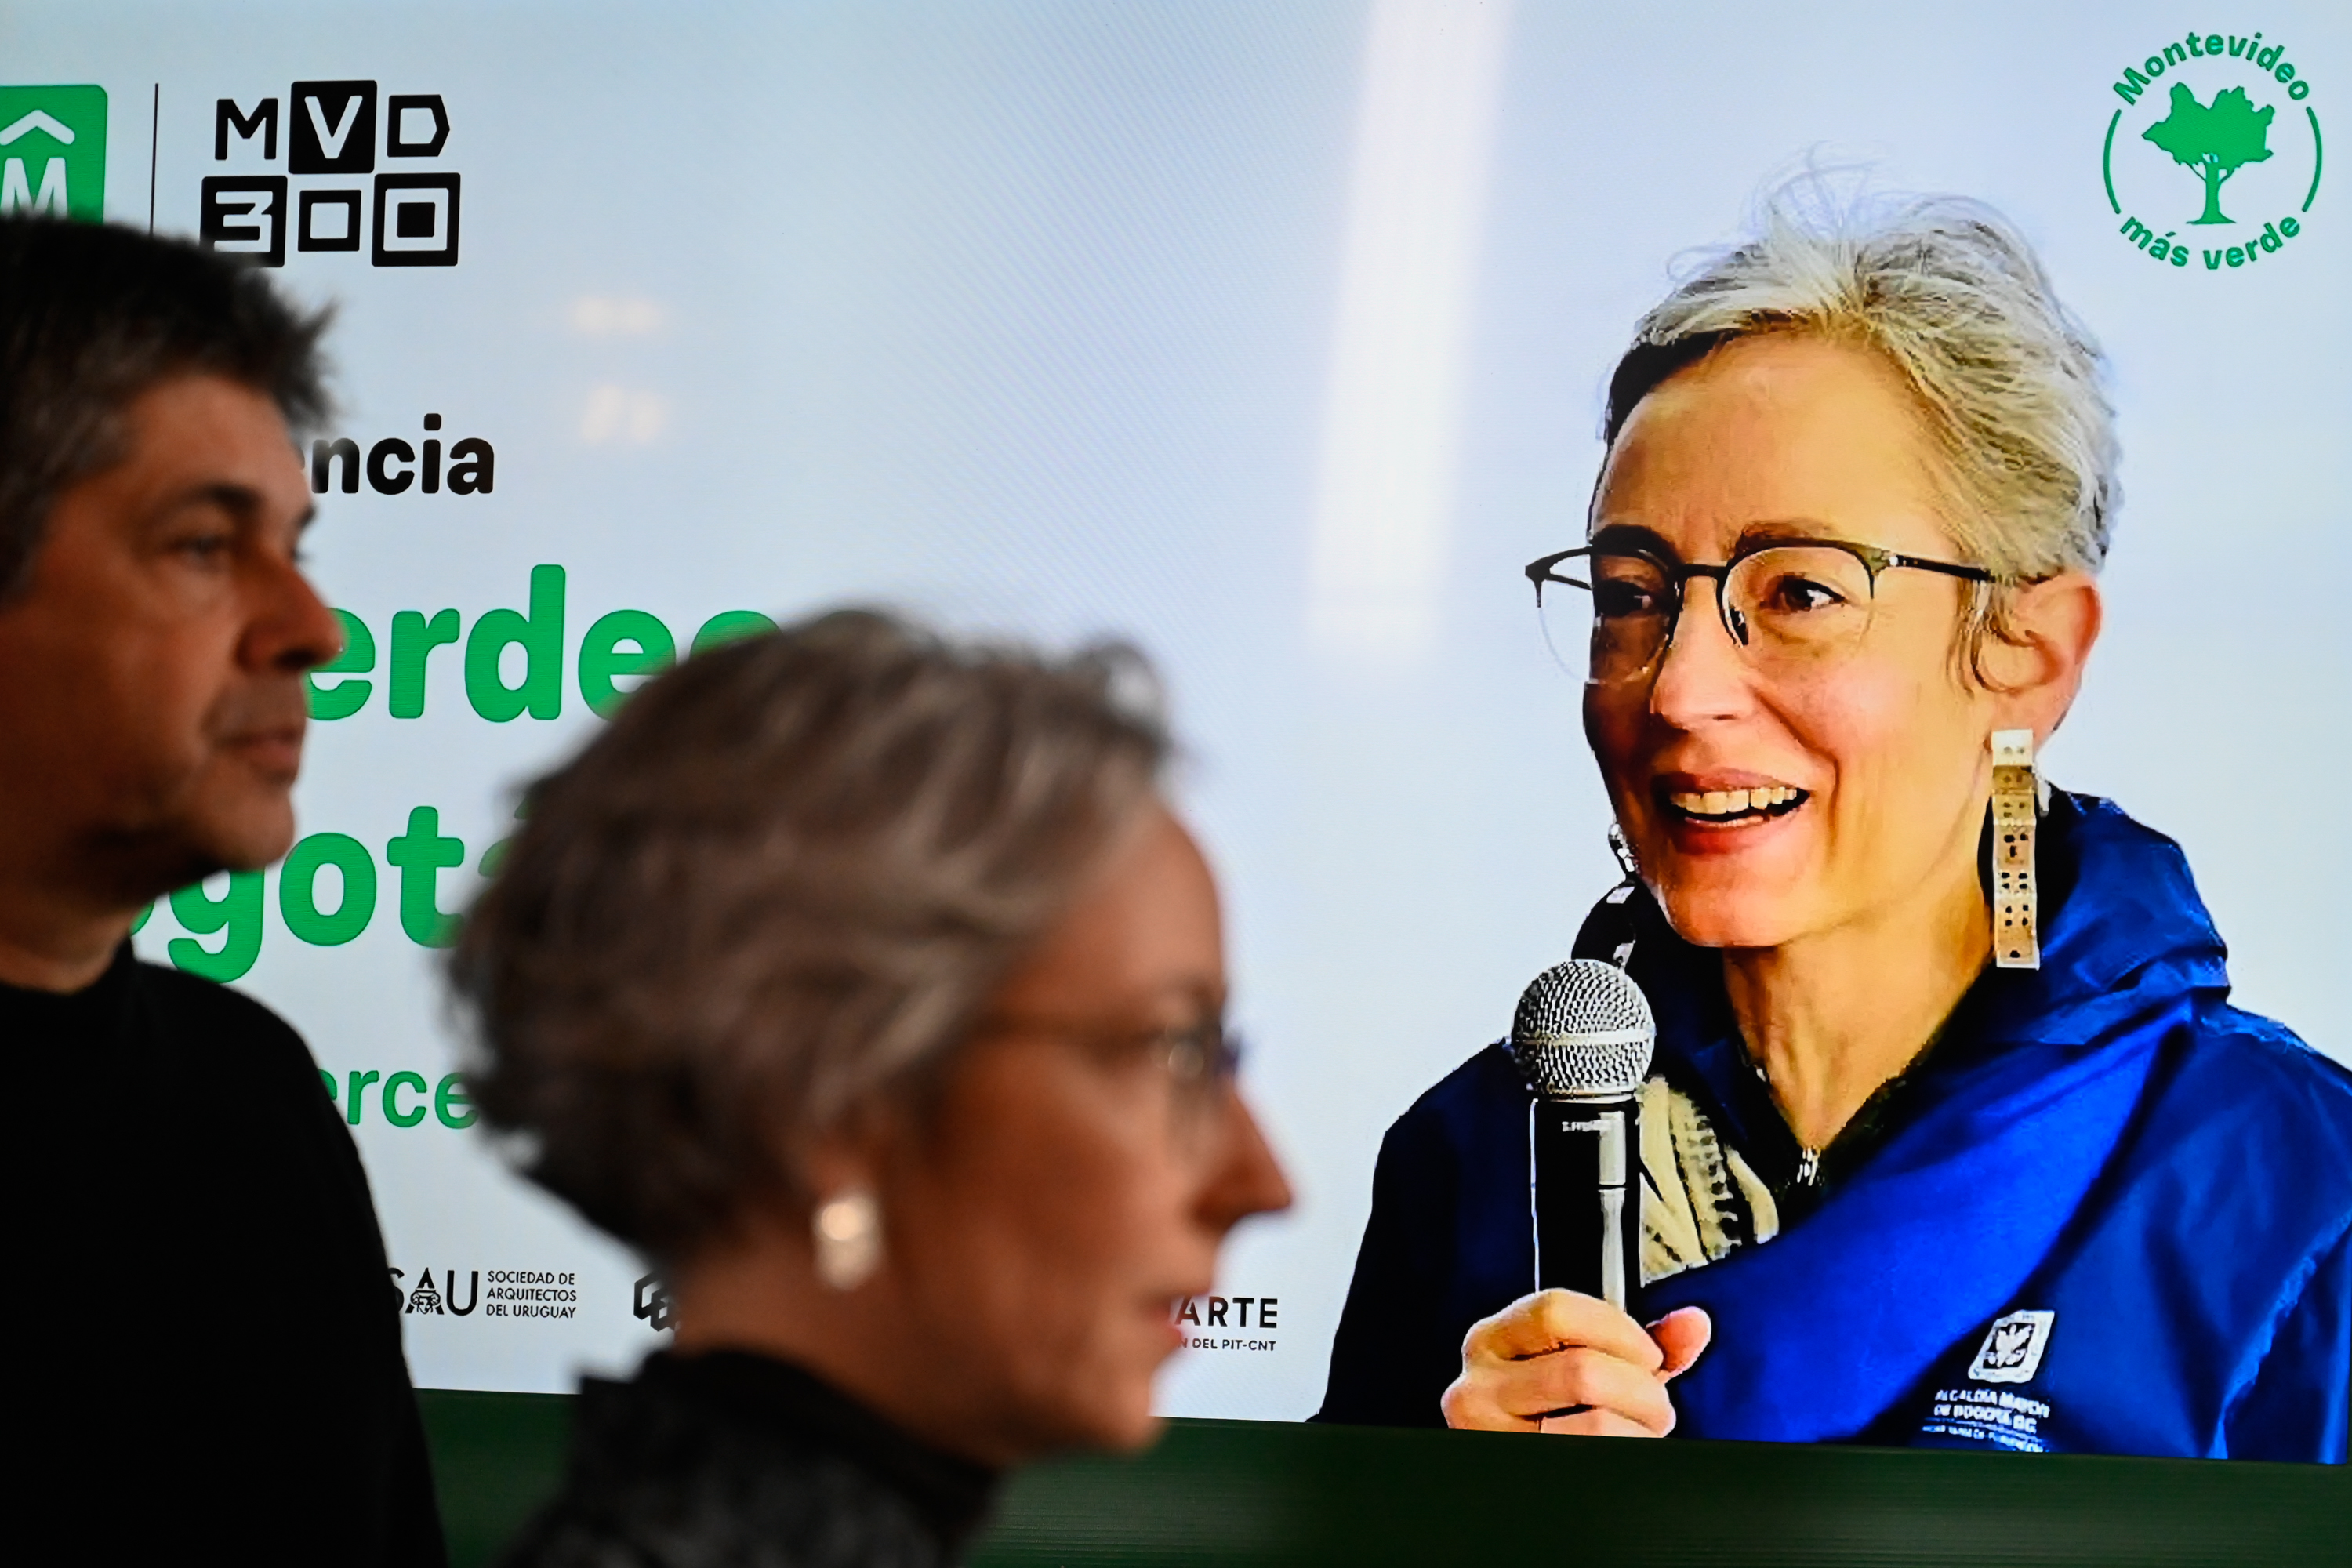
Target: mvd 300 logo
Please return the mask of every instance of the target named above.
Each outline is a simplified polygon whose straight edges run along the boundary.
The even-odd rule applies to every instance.
[[[284,150],[283,173],[224,173],[202,181],[199,233],[205,246],[274,268],[284,265],[290,233],[293,248],[305,252],[358,252],[364,245],[376,267],[450,267],[458,261],[461,175],[419,165],[438,161],[449,141],[452,123],[439,94],[380,94],[376,80],[296,80],[283,98],[263,97],[247,108],[232,97],[217,100],[212,125],[213,163],[274,165]],[[377,170],[379,151],[397,169]]]
[[[2154,261],[2202,272],[2255,271],[2306,234],[2322,180],[2323,141],[2314,82],[2284,44],[2262,34],[2190,32],[2161,45],[2123,69],[2111,87],[2124,106],[2112,110],[2101,157],[2105,193],[2124,239]]]

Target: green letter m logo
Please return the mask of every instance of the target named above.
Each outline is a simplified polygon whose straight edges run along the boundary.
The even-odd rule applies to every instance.
[[[0,216],[26,213],[96,222],[103,219],[106,165],[107,100],[104,89],[94,85],[0,88]]]

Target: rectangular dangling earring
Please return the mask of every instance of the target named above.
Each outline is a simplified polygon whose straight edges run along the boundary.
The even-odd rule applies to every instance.
[[[2033,733],[2030,729],[1995,731],[1990,738],[1994,766],[1991,799],[1992,838],[1991,847],[1993,944],[1998,968],[2039,969],[2038,910],[2035,879],[2035,837],[2041,790],[2034,765]]]

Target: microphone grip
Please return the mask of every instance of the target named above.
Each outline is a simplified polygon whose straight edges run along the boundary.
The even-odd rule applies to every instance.
[[[1537,1289],[1560,1288],[1594,1296],[1638,1317],[1640,1214],[1639,1100],[1632,1096],[1594,1101],[1538,1099],[1530,1105],[1531,1215],[1535,1237]]]

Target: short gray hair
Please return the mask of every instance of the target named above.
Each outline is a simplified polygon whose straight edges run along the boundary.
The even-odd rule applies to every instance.
[[[1943,463],[1947,523],[1962,552],[2001,581],[1976,595],[1968,626],[1971,648],[1986,629],[2003,633],[2012,585],[2076,570],[2095,573],[2105,562],[2120,494],[2113,408],[2104,390],[2105,359],[2091,334],[2061,302],[2029,244],[2007,220],[1984,204],[1959,197],[1841,198],[1820,174],[1790,181],[1766,196],[1751,238],[1706,256],[1640,323],[1611,381],[1601,435],[1612,445],[1639,401],[1674,374],[1738,338],[1787,331],[1864,347],[1883,355],[1907,383]]]
[[[467,917],[452,960],[453,984],[476,1023],[467,1082],[489,1125],[510,1132],[524,1172],[620,1239],[666,1260],[689,1256],[761,1199],[806,1200],[796,1163],[810,1140],[931,1073],[954,1051],[998,982],[1056,915],[1112,837],[1151,798],[1170,748],[1150,667],[1126,645],[1102,644],[1058,660],[1009,647],[955,644],[897,617],[845,610],[702,654],[633,694],[606,731],[528,793],[528,818],[491,885]]]

